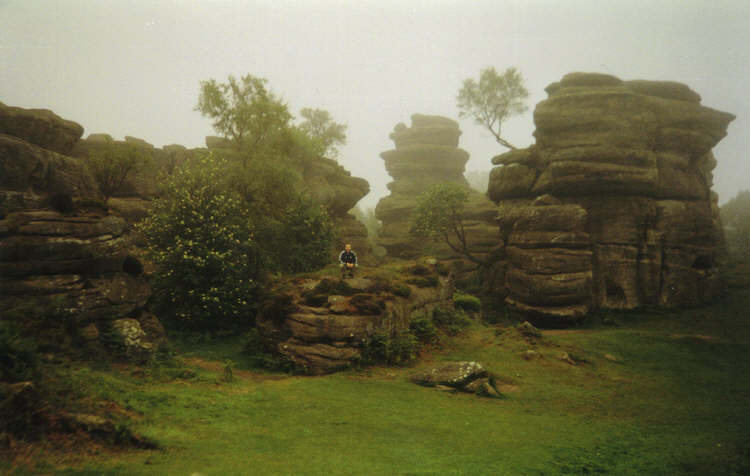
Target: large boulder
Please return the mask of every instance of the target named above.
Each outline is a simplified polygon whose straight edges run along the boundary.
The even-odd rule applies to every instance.
[[[4,134],[17,137],[27,142],[48,150],[63,154],[69,154],[83,133],[83,127],[77,123],[63,119],[48,109],[26,109],[8,106],[0,102],[0,134]]]
[[[649,305],[667,307],[702,304],[716,296],[720,287],[717,260],[723,242],[711,173],[717,162],[710,150],[723,138],[734,115],[701,106],[700,96],[684,84],[662,81],[622,81],[614,76],[594,73],[571,73],[546,88],[549,97],[537,105],[534,114],[536,144],[526,149],[517,150],[495,157],[487,195],[498,204],[498,219],[508,260],[503,285],[496,288],[510,307],[534,322],[550,326],[565,326],[583,319],[591,309],[632,309]]]

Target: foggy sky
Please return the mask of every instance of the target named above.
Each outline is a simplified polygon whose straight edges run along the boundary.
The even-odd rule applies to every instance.
[[[130,134],[159,146],[176,143],[191,147],[204,146],[204,136],[213,134],[209,121],[195,111],[201,80],[248,73],[268,79],[270,88],[284,99],[296,116],[303,107],[327,108],[338,122],[348,123],[348,144],[341,149],[339,161],[355,175],[368,179],[373,191],[359,204],[372,207],[387,191],[388,176],[378,153],[394,147],[388,136],[398,122],[408,123],[412,113],[439,114],[458,119],[455,96],[464,78],[476,77],[482,68],[516,66],[526,79],[530,93],[529,112],[507,122],[502,133],[518,147],[533,144],[533,106],[547,96],[542,89],[572,70],[611,73],[623,79],[675,80],[686,83],[703,97],[702,105],[737,114],[727,136],[716,148],[715,188],[723,203],[750,185],[750,161],[746,160],[750,104],[745,89],[750,80],[750,4],[747,0],[569,0],[359,1],[303,0],[292,1],[106,0],[75,1],[0,0],[0,101],[12,106],[46,108],[83,125],[86,133],[106,132],[118,139]],[[461,146],[471,154],[467,170],[488,170],[493,156],[505,150],[469,119],[461,121]]]

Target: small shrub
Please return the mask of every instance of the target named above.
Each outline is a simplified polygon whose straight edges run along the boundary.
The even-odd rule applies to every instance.
[[[224,381],[228,382],[232,382],[234,379],[233,368],[235,367],[236,363],[230,359],[226,359],[224,363],[224,368],[223,377]]]
[[[338,295],[351,296],[360,292],[348,285],[345,281],[329,279],[326,278],[320,281],[313,290],[315,294],[330,295]]]
[[[392,284],[391,290],[393,294],[397,296],[406,298],[410,297],[412,292],[410,287],[404,284],[400,283]]]
[[[450,272],[450,268],[443,263],[439,262],[435,264],[435,271],[441,276],[447,276]]]
[[[431,274],[430,270],[427,266],[420,264],[416,264],[409,268],[409,272],[414,275],[419,276],[425,276]]]
[[[452,299],[454,307],[467,311],[472,311],[476,312],[480,311],[481,307],[481,303],[480,299],[474,296],[457,292],[456,294],[455,292]]]
[[[259,333],[257,329],[252,329],[244,335],[245,341],[243,345],[243,353],[249,356],[255,366],[270,370],[290,373],[298,370],[298,366],[287,356],[271,351],[271,348]]]
[[[463,310],[444,307],[436,307],[433,311],[433,315],[432,319],[435,324],[442,329],[449,335],[455,335],[470,325],[471,321]]]
[[[34,345],[29,341],[21,337],[20,332],[16,326],[8,322],[0,321],[0,380],[7,382],[18,382],[32,379],[36,374],[38,361]]]
[[[437,328],[430,317],[426,315],[420,314],[411,318],[409,329],[415,335],[420,342],[432,344],[438,342],[438,335]]]
[[[386,331],[379,331],[374,333],[365,341],[362,353],[362,360],[364,364],[370,364],[405,365],[412,361],[416,358],[419,348],[419,343],[417,338],[408,330],[402,330],[394,333],[390,333]]]
[[[407,281],[407,283],[412,284],[416,286],[421,288],[432,287],[437,287],[439,284],[439,279],[435,276],[428,276],[426,277],[421,277],[413,278]]]

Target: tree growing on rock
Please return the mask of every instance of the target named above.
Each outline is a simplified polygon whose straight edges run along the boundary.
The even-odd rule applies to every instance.
[[[90,152],[87,163],[99,187],[100,192],[105,201],[122,191],[127,180],[137,173],[141,171],[152,162],[152,157],[146,150],[129,144],[113,146],[105,150],[95,150]]]
[[[458,184],[452,183],[436,184],[420,195],[417,199],[417,206],[412,216],[412,225],[409,233],[417,237],[440,240],[449,246],[453,251],[462,255],[471,261],[480,265],[485,264],[482,260],[473,255],[468,248],[463,219],[464,209],[469,197],[469,190]]]
[[[229,139],[237,150],[243,153],[244,160],[256,155],[273,146],[280,136],[289,129],[289,125],[292,118],[285,103],[266,87],[267,80],[248,74],[238,79],[230,75],[226,83],[220,83],[213,79],[200,82],[200,94],[196,110],[213,120],[212,126],[220,134]]]
[[[299,112],[303,120],[299,126],[300,130],[319,142],[321,147],[321,155],[331,158],[336,158],[338,154],[338,146],[346,143],[346,133],[347,125],[335,122],[329,112],[321,109],[304,108]]]
[[[503,74],[499,74],[493,66],[481,70],[478,81],[472,78],[465,79],[456,100],[461,118],[469,117],[474,119],[475,123],[487,129],[494,137],[499,144],[510,149],[517,148],[501,136],[501,127],[503,122],[514,115],[521,114],[529,109],[525,102],[529,94],[525,86],[523,76],[513,67],[507,68]]]

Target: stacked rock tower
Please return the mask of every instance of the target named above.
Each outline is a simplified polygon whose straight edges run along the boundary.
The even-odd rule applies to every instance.
[[[470,188],[463,174],[469,154],[457,146],[461,132],[456,121],[444,117],[413,114],[411,128],[399,122],[390,135],[395,144],[395,149],[381,153],[386,169],[394,180],[388,184],[390,195],[380,200],[376,208],[376,217],[384,223],[378,237],[378,243],[385,248],[391,257],[412,258],[425,254],[425,243],[410,237],[411,215],[417,204],[417,197],[432,186],[441,183],[457,183]],[[497,246],[498,234],[494,220],[495,210],[490,201],[480,193],[475,192],[470,194],[464,217],[467,240],[476,253],[485,254]],[[430,249],[443,256],[451,253],[447,246]]]
[[[495,157],[488,193],[499,206],[499,219],[506,259],[503,286],[496,286],[510,307],[543,324],[564,326],[581,319],[592,309],[630,309],[650,305],[664,307],[702,304],[716,295],[720,287],[717,260],[723,237],[718,217],[717,197],[711,190],[715,160],[711,150],[724,136],[733,115],[701,106],[699,95],[681,83],[658,81],[623,81],[607,74],[571,73],[546,88],[549,98],[539,103],[534,111],[536,145]]]

